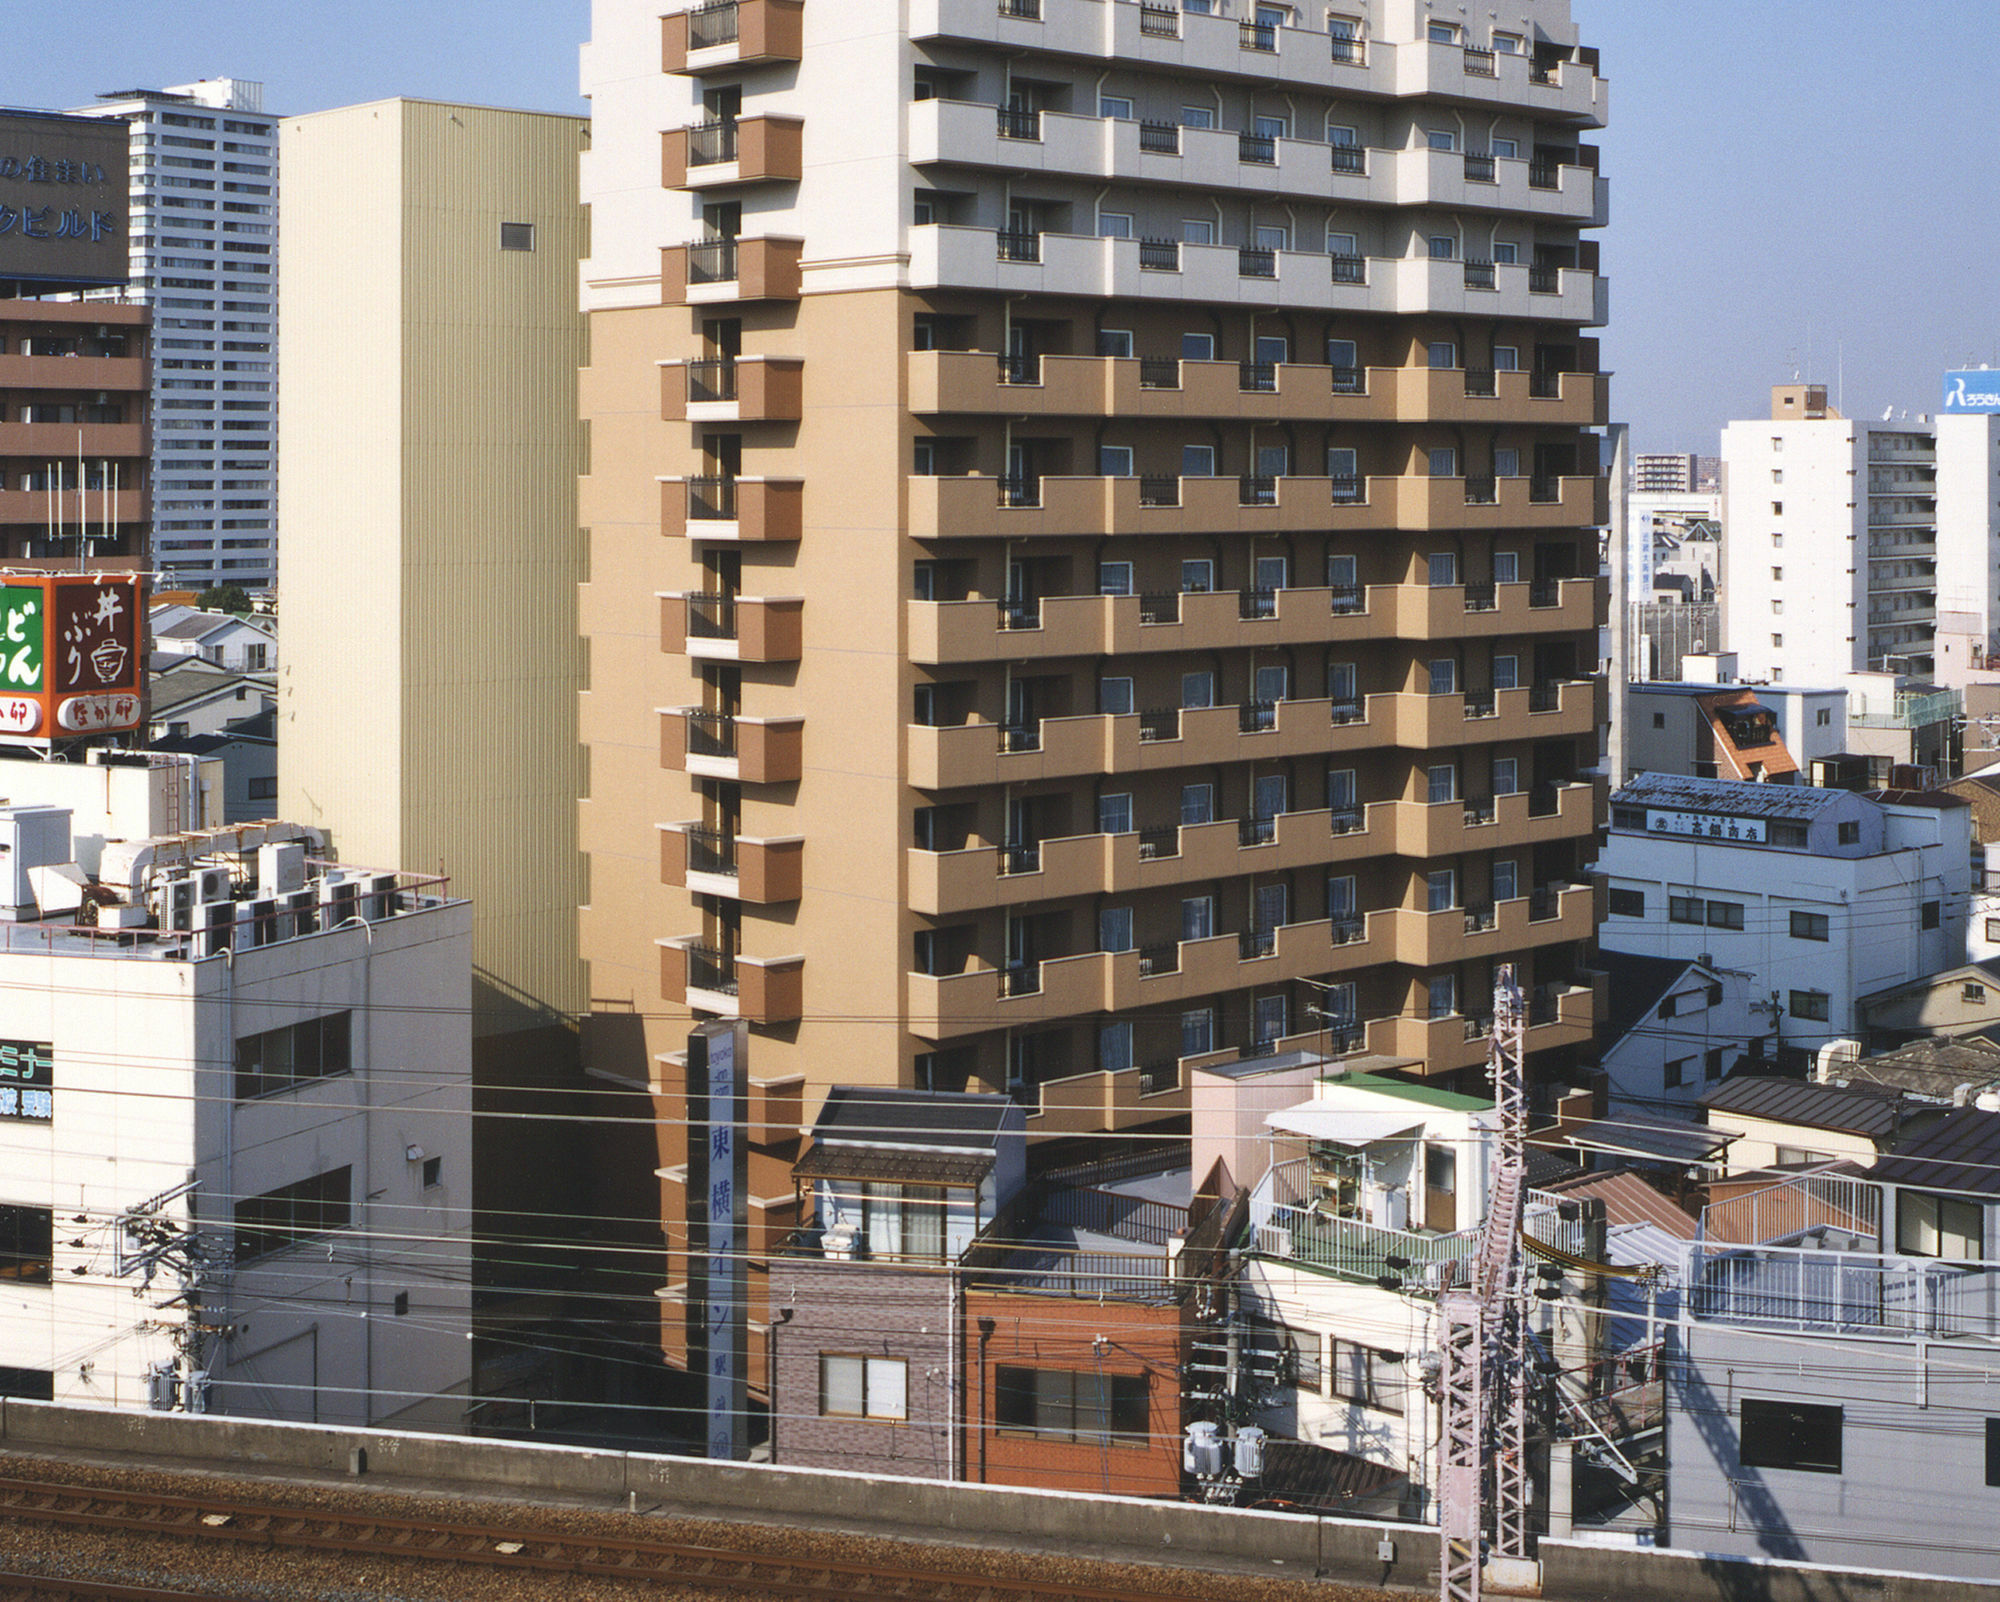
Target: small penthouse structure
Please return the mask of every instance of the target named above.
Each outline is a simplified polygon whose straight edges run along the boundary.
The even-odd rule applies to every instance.
[[[0,1394],[309,1421],[447,1428],[460,1422],[470,1371],[469,906],[438,881],[326,862],[315,831],[278,821],[217,828],[204,820],[217,799],[199,761],[155,766],[143,759],[87,763],[0,762],[0,909],[0,1382]],[[188,829],[157,833],[162,813],[191,817]]]

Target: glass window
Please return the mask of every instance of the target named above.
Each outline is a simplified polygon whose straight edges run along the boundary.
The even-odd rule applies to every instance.
[[[1128,213],[1100,211],[1097,218],[1097,230],[1099,237],[1130,240],[1134,237],[1134,216]]]
[[[1327,691],[1329,699],[1340,704],[1349,704],[1358,700],[1358,666],[1351,662],[1328,662],[1327,667]]]
[[[1133,594],[1134,565],[1128,561],[1101,561],[1098,566],[1098,594],[1106,596],[1128,596]]]
[[[1133,679],[1123,676],[1107,676],[1099,679],[1099,713],[1111,715],[1130,715],[1134,710]]]
[[[1184,1057],[1202,1055],[1214,1050],[1215,1014],[1213,1008],[1197,1008],[1182,1013],[1180,1054]]]
[[[1976,1201],[1899,1189],[1897,1196],[1897,1251],[1911,1255],[1973,1262],[1983,1257],[1983,1208]]]
[[[1360,256],[1360,249],[1357,235],[1351,232],[1337,231],[1330,228],[1326,236],[1326,244],[1327,252],[1332,255],[1352,257]]]
[[[1843,1411],[1842,1407],[1745,1397],[1740,1404],[1739,1459],[1744,1468],[1786,1469],[1839,1475],[1842,1471]]]
[[[1326,141],[1330,145],[1346,148],[1356,148],[1359,144],[1358,131],[1354,126],[1329,122],[1326,127]]]
[[[1336,369],[1352,371],[1358,367],[1358,347],[1356,341],[1349,339],[1330,339],[1326,341],[1326,364]]]
[[[1519,560],[1518,553],[1513,551],[1494,551],[1493,556],[1494,579],[1499,583],[1512,583],[1519,582]]]
[[[1215,243],[1215,224],[1213,219],[1201,219],[1195,218],[1182,220],[1182,238],[1184,243],[1200,245],[1211,245]]]
[[[1122,120],[1132,120],[1134,112],[1134,102],[1128,98],[1105,95],[1099,95],[1099,117]]]
[[[1518,157],[1519,146],[1517,141],[1510,138],[1494,137],[1489,140],[1490,154],[1499,159],[1514,159]]]
[[[1211,333],[1182,333],[1180,341],[1180,360],[1208,361],[1214,359],[1215,339]]]
[[[1454,129],[1426,129],[1425,135],[1427,147],[1435,151],[1450,152],[1457,149],[1457,135]]]
[[[1499,859],[1492,864],[1492,899],[1496,902],[1517,899],[1519,892],[1518,862],[1513,859]]]
[[[1789,1014],[1794,1017],[1810,1021],[1829,1021],[1830,997],[1824,992],[1793,990],[1789,996]]]
[[[1496,447],[1493,452],[1494,476],[1502,479],[1520,477],[1520,460],[1518,448],[1510,447]]]
[[[1215,125],[1214,109],[1208,106],[1184,105],[1181,109],[1180,119],[1183,127],[1198,129],[1212,129]]]
[[[1457,254],[1457,244],[1456,237],[1447,235],[1431,235],[1427,242],[1429,257],[1434,260],[1446,260],[1455,259]]]
[[[1355,807],[1358,790],[1355,769],[1329,768],[1327,775],[1327,804],[1330,810],[1348,810]]]
[[[1791,938],[1825,942],[1829,940],[1829,915],[1792,910],[1789,915],[1790,932]]]
[[[1133,469],[1133,451],[1131,447],[1119,446],[1100,446],[1099,451],[1098,471],[1100,476],[1111,477],[1131,477]]]
[[[1520,786],[1518,776],[1518,759],[1511,757],[1495,757],[1492,767],[1492,792],[1497,796],[1519,793]]]
[[[903,1359],[852,1355],[821,1354],[821,1415],[899,1421],[907,1418],[907,1366]]]
[[[1496,690],[1514,689],[1519,687],[1518,658],[1509,654],[1494,656],[1492,669],[1493,685]]]
[[[1099,357],[1131,358],[1134,352],[1134,342],[1132,330],[1126,329],[1105,328],[1099,330],[1096,337],[1096,352]]]
[[[1451,658],[1434,658],[1428,662],[1428,693],[1435,695],[1444,695],[1456,693],[1456,661]]]
[[[1457,453],[1455,447],[1433,447],[1428,451],[1429,476],[1449,478],[1457,476]]]
[[[1207,445],[1183,445],[1181,452],[1181,477],[1211,477],[1215,475],[1215,447]]]
[[[1440,370],[1456,369],[1458,365],[1457,349],[1455,343],[1447,341],[1433,341],[1428,344],[1427,350],[1428,364],[1430,368]]]
[[[1253,1041],[1259,1045],[1282,1039],[1288,1032],[1288,1002],[1285,994],[1257,996],[1253,1002]]]
[[[1431,870],[1427,876],[1427,911],[1434,912],[1448,910],[1456,906],[1456,875],[1454,870],[1448,868]]]
[[[1180,823],[1184,826],[1208,824],[1214,820],[1213,785],[1209,783],[1197,783],[1182,786],[1180,802]]]
[[[1215,676],[1211,670],[1202,670],[1183,674],[1181,682],[1181,705],[1183,709],[1211,708],[1215,705]]]
[[[1427,557],[1427,583],[1433,587],[1454,587],[1458,582],[1456,555],[1452,552],[1432,552]]]
[[[1100,1025],[1098,1033],[1098,1069],[1103,1072],[1121,1072],[1133,1066],[1133,1028],[1129,1021],[1115,1020]],[[1105,949],[1129,950],[1129,943],[1125,946]]]
[[[1429,767],[1427,777],[1427,799],[1433,804],[1457,800],[1457,770],[1455,764],[1440,764]]]
[[[1434,1020],[1449,1017],[1456,1011],[1456,980],[1453,974],[1443,974],[1430,977],[1427,985],[1428,1017]]]
[[[1739,931],[1745,928],[1743,904],[1710,900],[1706,908],[1706,922],[1708,927]]]
[[[1351,919],[1355,914],[1357,906],[1357,880],[1353,874],[1329,874],[1326,881],[1328,917],[1333,920]]]
[[[1212,559],[1184,559],[1181,564],[1180,575],[1180,586],[1182,593],[1211,593],[1214,587]]]
[[[1608,895],[1608,911],[1611,916],[1640,917],[1645,916],[1645,895],[1643,891],[1626,889],[1611,889]]]
[[[1214,932],[1214,899],[1210,895],[1184,899],[1181,904],[1181,939],[1185,941],[1210,939]]]
[[[1098,822],[1099,832],[1109,834],[1121,834],[1131,832],[1133,825],[1133,811],[1132,798],[1129,793],[1100,795],[1098,803]]]

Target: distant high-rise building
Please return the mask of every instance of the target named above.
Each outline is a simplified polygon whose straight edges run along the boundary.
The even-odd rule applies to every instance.
[[[226,582],[261,591],[276,584],[277,540],[275,472],[277,351],[275,261],[278,225],[277,118],[263,112],[261,84],[220,77],[174,88],[109,93],[82,114],[125,118],[131,125],[130,297],[155,309],[155,345],[152,377],[155,561],[166,585],[196,589]]]
[[[1692,454],[1674,453],[1637,454],[1633,460],[1633,490],[1640,494],[1656,494],[1693,493],[1696,483],[1698,458]]]

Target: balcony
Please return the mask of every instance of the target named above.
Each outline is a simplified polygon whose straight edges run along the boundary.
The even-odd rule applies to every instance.
[[[1360,481],[1305,477],[1264,480],[1212,477],[1161,480],[1077,476],[1014,480],[966,476],[914,476],[909,481],[909,534],[921,538],[971,538],[1146,534],[1210,535],[1378,529],[1396,525],[1401,496],[1420,480],[1373,478]],[[1551,519],[1537,516],[1531,523],[1547,525]]]
[[[1553,787],[1542,799],[1547,810],[1535,810],[1535,798],[1525,791],[1466,801],[1382,803],[1370,808],[1371,829],[1379,808],[1391,809],[1382,831],[1382,851],[1415,858],[1442,858],[1468,852],[1512,850],[1587,835],[1602,821],[1602,796],[1594,783],[1576,782]]]
[[[802,480],[745,476],[737,478],[707,477],[662,477],[662,532],[666,537],[735,542],[798,541],[802,533]]]
[[[29,459],[37,468],[49,461],[63,463],[67,481],[74,481],[79,451],[92,466],[103,459],[126,459],[124,477],[129,481],[136,477],[148,451],[145,426],[139,422],[115,423],[29,423],[0,421],[0,456]],[[129,408],[136,411],[140,403],[135,397]],[[74,521],[73,503],[68,516]],[[40,360],[62,360],[58,358],[36,358]]]
[[[1371,703],[1393,703],[1393,743],[1407,748],[1434,749],[1471,743],[1485,744],[1594,733],[1602,721],[1607,702],[1601,680],[1569,680],[1538,687],[1477,691],[1438,695],[1410,692],[1370,697]]]
[[[1452,586],[1401,585],[1369,587],[1374,606],[1381,612],[1385,628],[1396,638],[1421,640],[1464,639],[1588,631],[1603,623],[1609,582],[1602,578],[1575,578],[1540,582]]]
[[[758,784],[795,782],[801,777],[803,717],[743,717],[691,708],[661,709],[661,764],[664,769],[704,777]]]
[[[0,526],[45,531],[59,512],[69,533],[74,533],[77,510],[77,492],[71,488],[58,493],[24,490],[0,490]],[[109,500],[109,520],[115,525],[139,522],[147,516],[148,496],[144,489],[130,488],[106,497],[95,489],[88,491],[88,516],[93,528],[107,517],[105,502]],[[75,429],[71,426],[69,450],[75,452]],[[143,464],[133,463],[132,477],[140,476]]]
[[[1608,294],[1596,273],[1580,269],[1495,264],[1492,290],[1467,290],[1461,261],[1424,258],[1330,258],[1325,252],[1186,243],[1176,245],[1171,264],[1147,241],[1043,232],[1019,235],[955,224],[923,224],[910,229],[910,288],[963,289],[989,293],[1205,301],[1269,311],[1335,311],[1509,318],[1596,326],[1608,317]]]
[[[765,301],[795,301],[800,297],[803,241],[797,237],[763,237],[718,239],[664,247],[661,252],[662,305],[713,304]]]
[[[725,953],[689,937],[661,941],[661,992],[664,1001],[723,1018],[740,1018],[751,1023],[770,1024],[796,1022],[803,1014],[802,976],[804,956],[762,957]]]
[[[1456,908],[1435,912],[1401,909],[1376,916],[1393,920],[1393,961],[1413,967],[1436,968],[1476,959],[1499,959],[1536,947],[1590,939],[1595,932],[1595,891],[1590,885],[1555,887],[1481,908]]]
[[[794,357],[750,356],[662,363],[662,416],[664,421],[719,422],[798,421],[802,413],[802,359]]]
[[[763,837],[728,835],[691,823],[661,825],[661,882],[665,885],[754,904],[775,904],[798,900],[802,892],[803,836]]]
[[[662,606],[661,646],[664,653],[706,660],[770,663],[798,661],[801,654],[803,597],[788,596],[733,597],[714,593],[662,592]]]
[[[1590,52],[1581,52],[1585,59],[1543,64],[1526,53],[1508,54],[1466,48],[1458,44],[1419,42],[1394,47],[1393,93],[1400,96],[1427,95],[1494,109],[1527,106],[1536,117],[1601,128],[1608,117],[1608,84],[1596,75]]]
[[[662,137],[662,186],[671,190],[706,190],[736,187],[762,182],[798,182],[802,175],[802,120],[794,117],[761,114],[668,130]]]
[[[671,74],[695,74],[735,67],[797,61],[802,59],[802,0],[717,0],[689,11],[673,13],[662,18],[662,71]]]
[[[1461,478],[1432,477],[1407,481],[1399,507],[1399,528],[1422,530],[1540,528],[1583,528],[1603,525],[1608,519],[1608,480],[1597,475],[1556,478],[1506,478],[1476,482]],[[1476,498],[1475,490],[1491,498]]]
[[[16,352],[0,354],[0,389],[66,392],[99,391],[136,396],[145,394],[149,384],[149,363],[142,357],[112,357],[29,355]],[[74,451],[73,433],[69,444]]]

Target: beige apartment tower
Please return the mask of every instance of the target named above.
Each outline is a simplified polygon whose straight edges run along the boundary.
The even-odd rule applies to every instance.
[[[687,1351],[683,1041],[691,1019],[740,1016],[751,1024],[752,1229],[770,1250],[792,1225],[795,1137],[833,1083],[1012,1090],[1044,1154],[1098,1137],[1185,1129],[1189,1067],[1265,1052],[1319,1050],[1455,1085],[1481,1076],[1494,965],[1512,961],[1530,994],[1533,1071],[1559,1081],[1593,1032],[1591,849],[1603,692],[1595,676],[1605,388],[1594,337],[1606,300],[1588,230],[1605,219],[1593,147],[1607,93],[1560,0],[1522,0],[1499,11],[1406,0],[1284,6],[1238,0],[598,0],[583,72],[596,132],[582,171],[593,236],[583,275],[593,352],[581,386],[593,453],[579,508],[587,536],[583,954],[592,973],[591,1069],[655,1094],[668,1262],[662,1341],[671,1360]]]

